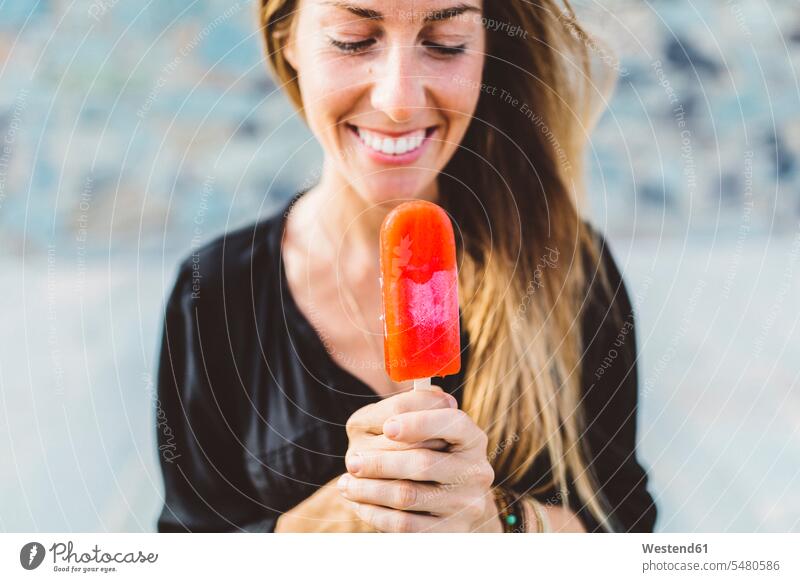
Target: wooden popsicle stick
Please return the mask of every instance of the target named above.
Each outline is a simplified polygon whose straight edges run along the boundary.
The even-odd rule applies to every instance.
[[[431,378],[423,378],[421,379],[415,379],[413,382],[413,390],[416,391],[431,390]]]

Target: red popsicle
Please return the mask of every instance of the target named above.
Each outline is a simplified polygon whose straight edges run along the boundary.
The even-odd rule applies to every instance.
[[[436,204],[425,201],[411,201],[399,205],[388,214],[381,227],[380,242],[381,282],[383,305],[385,368],[393,381],[415,380],[415,390],[430,385],[430,376],[442,376],[457,373],[461,368],[458,293],[455,240],[452,225],[446,212]]]

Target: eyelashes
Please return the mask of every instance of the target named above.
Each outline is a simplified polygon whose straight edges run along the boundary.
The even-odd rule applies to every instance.
[[[463,44],[452,46],[440,44],[439,43],[427,42],[422,45],[440,54],[447,56],[453,56],[458,55],[464,53],[466,48],[466,43]]]
[[[354,42],[346,42],[337,40],[329,36],[329,41],[332,46],[344,53],[349,54],[355,54],[365,52],[376,43],[376,39],[372,38]],[[458,45],[452,46],[426,41],[423,46],[436,53],[443,56],[455,56],[464,53],[466,48],[466,43]]]
[[[332,46],[345,53],[351,54],[363,51],[372,46],[376,41],[372,38],[355,42],[343,42],[329,37],[329,40]]]

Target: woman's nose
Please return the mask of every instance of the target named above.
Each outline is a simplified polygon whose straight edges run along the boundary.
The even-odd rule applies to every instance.
[[[396,123],[402,123],[410,121],[419,110],[425,107],[426,98],[425,79],[420,75],[421,67],[414,63],[416,51],[414,46],[406,46],[396,45],[386,49],[385,57],[375,64],[374,75],[374,82],[371,95],[371,104],[374,109],[382,111]]]

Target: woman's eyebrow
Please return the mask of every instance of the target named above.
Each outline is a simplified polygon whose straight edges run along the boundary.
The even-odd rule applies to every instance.
[[[482,9],[470,4],[463,3],[452,7],[437,10],[427,13],[424,19],[424,22],[431,22],[444,20],[456,17],[468,12],[475,12],[480,14]]]
[[[321,4],[336,7],[344,9],[362,18],[373,20],[383,20],[383,15],[379,12],[375,10],[363,7],[347,2],[335,0],[327,0]]]
[[[432,22],[445,20],[456,17],[468,12],[481,13],[481,9],[476,6],[466,3],[462,3],[451,7],[430,11],[424,14],[423,22]],[[322,4],[344,9],[361,18],[372,20],[383,20],[384,16],[379,11],[356,5],[349,2],[337,0],[327,0]]]

